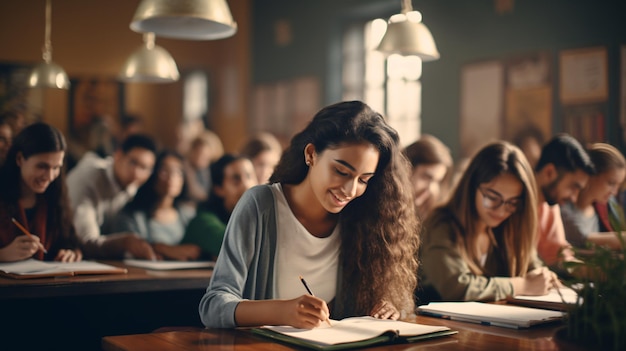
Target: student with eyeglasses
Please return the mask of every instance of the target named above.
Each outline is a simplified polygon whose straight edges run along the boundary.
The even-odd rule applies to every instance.
[[[544,295],[552,285],[553,273],[544,266],[537,256],[534,243],[537,221],[537,191],[532,169],[520,149],[504,140],[485,146],[474,156],[447,202],[434,210],[426,219],[422,233],[421,264],[421,282],[424,290],[417,290],[418,305],[433,300],[460,301],[495,301],[514,295]]]

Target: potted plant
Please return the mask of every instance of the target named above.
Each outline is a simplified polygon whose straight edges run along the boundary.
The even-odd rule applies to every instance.
[[[564,283],[578,291],[579,301],[568,308],[565,328],[559,331],[554,337],[558,344],[560,340],[576,345],[579,349],[600,350],[626,350],[626,248],[621,234],[617,233],[622,245],[622,249],[617,251],[601,246],[591,246],[586,250],[577,250],[576,253],[581,262],[564,262],[565,267],[575,274]]]

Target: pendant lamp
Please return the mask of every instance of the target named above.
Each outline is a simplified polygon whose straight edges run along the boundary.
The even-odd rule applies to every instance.
[[[440,55],[438,51],[432,35],[430,31],[422,22],[422,16],[420,12],[412,10],[411,0],[402,0],[402,13],[391,16],[389,20],[387,29],[377,49],[379,51],[389,54],[412,55],[420,57],[424,61],[431,61],[439,59]]]
[[[122,68],[119,79],[126,82],[164,83],[176,82],[179,78],[179,72],[176,64],[174,60],[167,50],[155,44],[155,38],[154,33],[146,33],[143,35],[144,45],[132,53]]]
[[[51,27],[51,0],[46,0],[45,17],[45,32],[44,45],[42,49],[44,62],[41,63],[36,66],[31,73],[28,82],[28,86],[34,88],[45,88],[68,89],[70,85],[69,79],[62,67],[52,61]]]
[[[226,0],[142,0],[138,6],[130,25],[131,29],[136,32],[152,32],[159,37],[194,40],[212,40],[226,38],[235,34],[237,30],[237,25],[232,16]]]

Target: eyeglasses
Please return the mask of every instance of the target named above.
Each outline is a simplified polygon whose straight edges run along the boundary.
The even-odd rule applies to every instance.
[[[522,199],[518,197],[504,201],[504,200],[500,194],[490,189],[483,189],[482,187],[478,187],[478,188],[482,195],[483,199],[482,203],[484,207],[488,209],[495,210],[499,208],[503,205],[506,211],[510,213],[513,213],[517,211],[522,201]]]

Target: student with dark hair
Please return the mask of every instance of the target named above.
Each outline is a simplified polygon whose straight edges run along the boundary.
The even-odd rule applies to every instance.
[[[282,152],[282,147],[279,141],[273,134],[265,132],[254,134],[241,149],[241,154],[247,157],[252,161],[255,171],[258,183],[261,184],[267,184],[273,172],[280,159]]]
[[[574,138],[566,134],[559,134],[552,138],[542,149],[541,155],[535,169],[535,177],[538,189],[538,223],[537,246],[538,254],[545,264],[556,270],[560,270],[560,262],[565,261],[575,260],[571,245],[566,238],[559,206],[569,201],[576,202],[579,193],[586,185],[591,174],[595,173],[594,165],[582,145]]]
[[[537,257],[534,239],[536,233],[537,213],[536,187],[532,170],[521,150],[508,142],[502,141],[487,145],[474,156],[446,204],[435,209],[426,220],[421,255],[424,290],[432,294],[426,298],[459,301],[493,301],[516,295],[544,295],[552,285],[553,273],[545,268]]]
[[[449,148],[437,138],[431,135],[422,135],[420,139],[409,145],[403,151],[412,166],[411,179],[413,187],[414,197],[417,208],[418,215],[424,218],[440,200],[444,198],[447,193],[449,184],[449,180],[453,163]]]
[[[148,179],[138,190],[135,196],[124,208],[118,217],[116,231],[137,233],[143,239],[151,244],[158,258],[184,261],[198,259],[201,251],[197,245],[189,244],[181,245],[180,242],[183,236],[187,225],[196,212],[193,208],[183,203],[185,196],[185,178],[183,166],[183,158],[175,152],[166,150],[159,153],[156,159],[154,170]]]
[[[220,251],[227,223],[236,204],[246,190],[258,184],[252,163],[249,159],[243,156],[237,156],[230,154],[226,154],[211,165],[211,175],[213,183],[209,199],[199,205],[196,214],[187,227],[184,238],[181,242],[185,244],[189,243],[198,245],[208,259],[215,260]]]
[[[583,248],[588,243],[604,245],[617,250],[621,249],[622,245],[616,233],[626,231],[626,221],[623,210],[616,201],[615,197],[626,176],[626,160],[618,149],[606,143],[596,143],[591,145],[587,151],[596,169],[596,173],[591,175],[586,187],[582,189],[576,201],[567,203],[561,206],[561,211],[567,239],[575,246]]]
[[[63,136],[59,130],[45,123],[35,123],[23,129],[16,137],[7,155],[6,163],[0,168],[0,262],[18,261],[32,257],[42,260],[53,260],[67,262],[80,261],[82,256],[72,223],[63,170],[63,162],[67,145]],[[25,235],[13,220],[26,229],[32,236]]]
[[[117,216],[122,208],[134,197],[138,187],[146,181],[151,174],[155,161],[156,145],[152,138],[139,134],[129,136],[115,152],[112,157],[102,158],[90,152],[84,155],[76,166],[68,175],[67,182],[74,218],[74,224],[79,238],[83,245],[85,256],[95,258],[122,258],[128,255],[136,258],[155,259],[156,255],[149,244],[135,233],[129,232],[115,232],[114,228]]]
[[[409,166],[401,152],[398,135],[381,116],[361,101],[334,103],[319,111],[305,129],[293,137],[289,148],[285,151],[268,184],[259,185],[248,190],[236,205],[227,226],[223,245],[208,288],[199,305],[201,320],[208,327],[227,327],[269,325],[288,325],[300,328],[314,328],[329,318],[341,319],[348,316],[367,315],[383,319],[395,319],[414,312],[413,294],[416,284],[418,237],[418,222],[410,193]],[[298,277],[304,276],[316,295],[307,294]]]
[[[3,164],[7,156],[7,154],[12,143],[13,134],[13,130],[10,123],[9,119],[9,115],[3,113],[0,117],[0,166]]]

